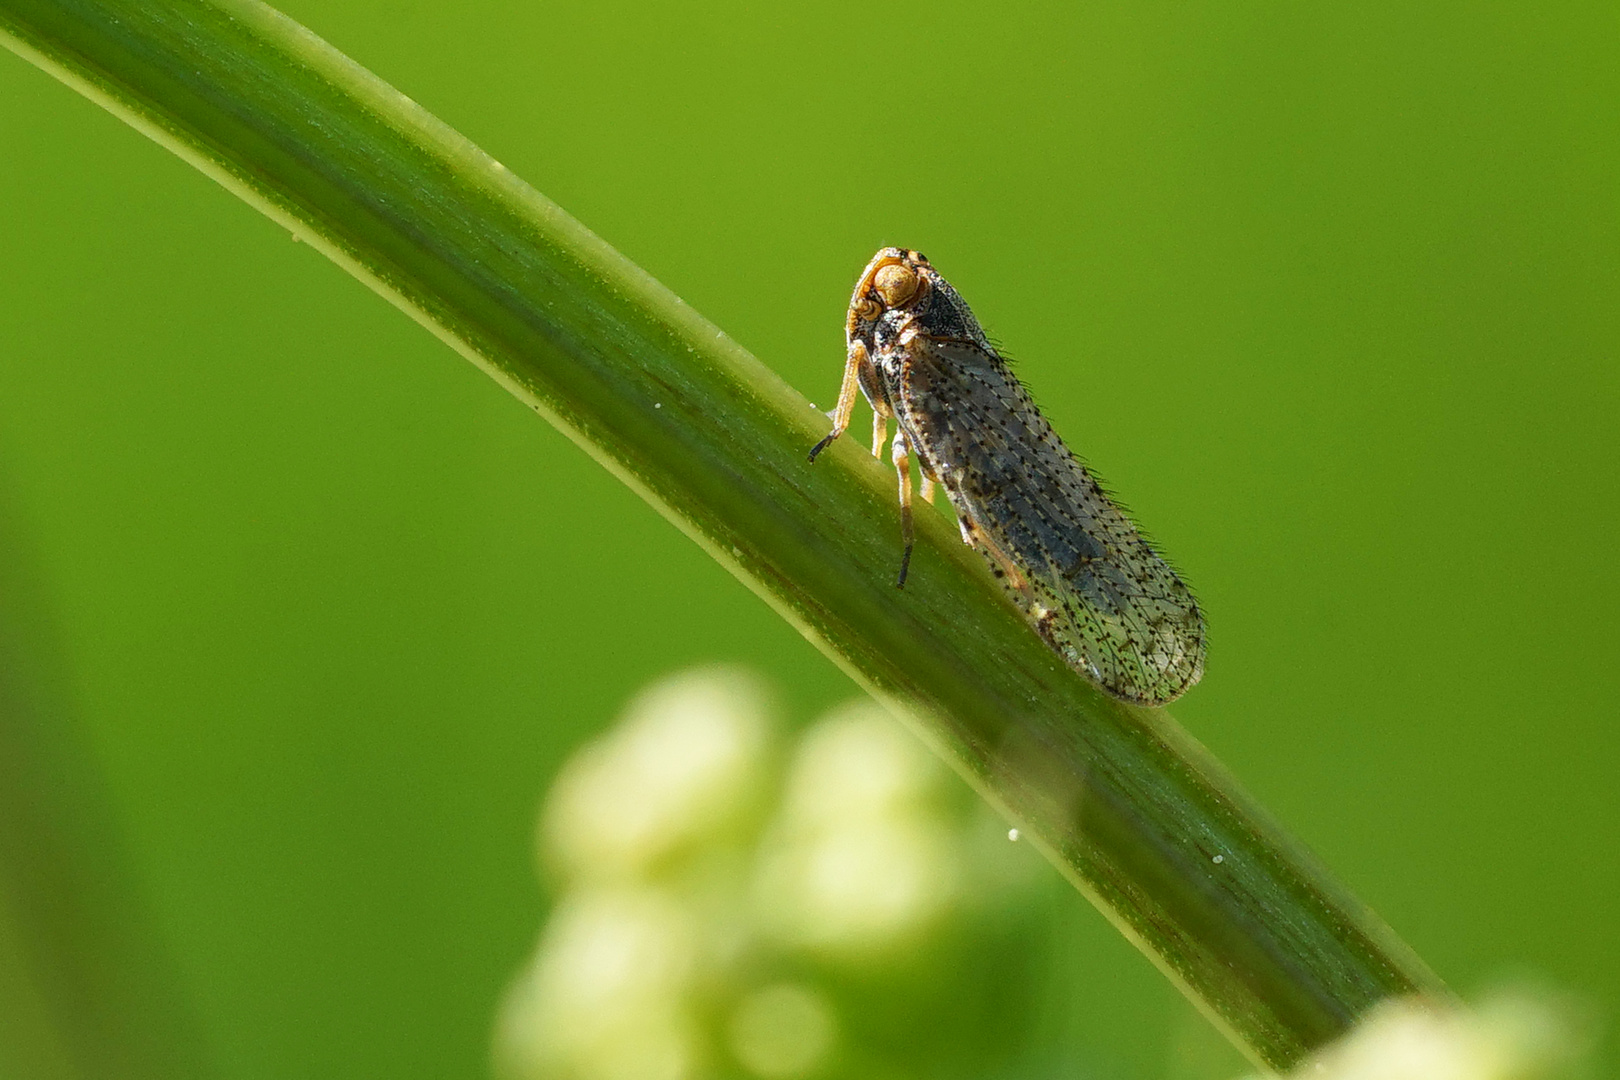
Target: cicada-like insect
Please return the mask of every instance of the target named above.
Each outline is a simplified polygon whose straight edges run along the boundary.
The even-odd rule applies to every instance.
[[[903,552],[897,585],[906,581],[913,543],[910,456],[917,455],[924,502],[941,486],[954,509],[964,542],[978,549],[1041,637],[1071,665],[1112,696],[1137,704],[1161,705],[1178,697],[1201,678],[1206,648],[1204,618],[1191,592],[1048,424],[957,292],[915,251],[885,247],[869,262],[855,289],[846,320],[847,360],[831,433],[810,451],[811,460],[848,428],[858,387],[874,409],[874,453],[881,456],[891,417],[897,422],[891,456],[898,473]]]

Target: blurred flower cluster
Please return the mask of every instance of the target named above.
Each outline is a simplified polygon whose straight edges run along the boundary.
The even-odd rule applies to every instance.
[[[677,676],[644,692],[614,729],[576,754],[559,777],[541,814],[541,857],[560,889],[535,955],[507,996],[497,1035],[497,1061],[508,1080],[697,1080],[701,1078],[902,1077],[982,1074],[1004,1063],[1022,1004],[1017,973],[1033,949],[987,905],[1007,905],[1026,893],[1042,865],[891,717],[870,703],[845,706],[789,739],[777,723],[762,685],[743,671],[709,668]]]
[[[870,703],[848,705],[791,734],[783,729],[759,680],[744,671],[710,667],[658,682],[633,702],[615,728],[574,754],[554,784],[540,818],[540,858],[557,898],[534,955],[507,994],[496,1032],[497,1067],[504,1080],[885,1080],[1099,1075],[1068,1052],[1030,1046],[1030,1019],[1053,988],[1041,976],[1051,941],[1036,894],[1056,877],[887,713]],[[1580,1026],[1551,995],[1522,990],[1489,996],[1473,1012],[1391,1002],[1293,1075],[1312,1080],[1561,1080],[1580,1076]],[[1197,1067],[1171,1053],[1166,1066],[1178,1077],[1231,1077],[1222,1054]],[[1219,1039],[1188,1011],[1202,1038]]]
[[[1372,1011],[1352,1032],[1290,1075],[1309,1080],[1560,1080],[1588,1076],[1590,1037],[1577,1007],[1546,989],[1522,985],[1486,994],[1473,1009],[1443,1008],[1417,1001],[1391,1001]]]

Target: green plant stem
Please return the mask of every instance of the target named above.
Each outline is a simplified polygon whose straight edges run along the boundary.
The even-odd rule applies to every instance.
[[[805,450],[828,429],[824,415],[710,323],[465,139],[285,17],[249,0],[0,0],[0,24],[10,47],[165,145],[332,258],[442,338],[558,427],[716,557],[878,698],[888,703],[1034,841],[1080,888],[1258,1062],[1284,1068],[1343,1032],[1369,1006],[1390,996],[1445,991],[1377,919],[1340,890],[1163,711],[1126,707],[1099,694],[1038,641],[947,523],[924,514],[911,582],[903,593],[892,586],[897,548],[892,476],[849,439],[809,466]]]

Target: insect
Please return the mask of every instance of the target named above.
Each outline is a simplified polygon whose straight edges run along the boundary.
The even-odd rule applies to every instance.
[[[913,544],[911,454],[918,456],[922,501],[931,501],[936,485],[943,488],[956,514],[963,541],[978,550],[1045,642],[1107,693],[1134,704],[1160,705],[1181,695],[1202,677],[1206,645],[1204,617],[1190,591],[1052,429],[956,291],[915,251],[885,247],[870,261],[857,283],[846,318],[847,362],[830,433],[810,451],[811,461],[848,428],[858,387],[874,410],[874,454],[881,456],[891,417],[897,424],[890,455],[898,474],[903,552],[897,586],[905,585]]]

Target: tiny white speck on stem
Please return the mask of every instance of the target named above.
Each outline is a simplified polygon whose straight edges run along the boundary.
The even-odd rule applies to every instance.
[[[1212,862],[1216,864],[1222,864],[1224,861],[1224,855],[1220,854],[1217,854],[1212,857]]]
[[[1016,828],[1011,828],[1008,832],[1008,839],[1012,842],[1017,842],[1020,837],[1020,831]]]

